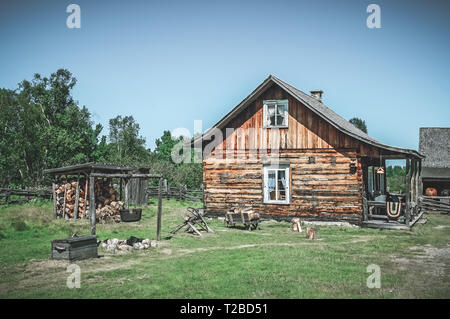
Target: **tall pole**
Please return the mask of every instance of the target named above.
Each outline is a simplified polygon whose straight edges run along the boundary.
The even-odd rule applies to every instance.
[[[75,200],[74,215],[74,219],[78,219],[78,215],[79,201],[80,186],[79,188],[80,181],[80,177],[79,173],[77,177],[76,194]]]
[[[54,219],[58,218],[57,217],[57,200],[58,200],[56,192],[56,178],[53,179],[52,187],[53,205],[53,211]]]
[[[89,179],[89,212],[91,228],[91,235],[95,235],[96,233],[96,211],[95,202],[94,183],[94,177],[90,176]]]
[[[161,224],[162,206],[162,178],[159,179],[158,190],[158,203],[157,222],[157,241],[160,241],[161,237]]]

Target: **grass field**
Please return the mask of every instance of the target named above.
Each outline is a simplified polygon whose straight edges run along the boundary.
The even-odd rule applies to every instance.
[[[100,258],[74,262],[81,267],[81,289],[70,289],[66,286],[68,262],[50,260],[51,240],[70,236],[75,232],[81,235],[90,233],[87,220],[68,221],[52,219],[52,206],[50,201],[0,207],[0,298],[450,298],[450,215],[424,215],[428,223],[416,225],[412,231],[395,231],[337,227],[319,227],[319,240],[308,241],[303,234],[293,233],[288,222],[263,221],[260,231],[249,231],[224,227],[222,220],[213,219],[208,221],[214,232],[199,238],[183,232],[170,237],[169,232],[183,220],[188,204],[174,201],[163,201],[162,240],[157,248],[125,254],[109,253],[99,248]],[[144,209],[142,221],[135,223],[97,224],[98,239],[114,238],[125,239],[131,236],[156,238],[156,205]],[[366,267],[371,264],[379,265],[381,270],[381,288],[368,289],[366,282],[369,274]]]

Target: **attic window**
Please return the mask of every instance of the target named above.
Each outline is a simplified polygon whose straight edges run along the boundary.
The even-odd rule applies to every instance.
[[[263,103],[264,128],[288,128],[288,100],[264,100]]]

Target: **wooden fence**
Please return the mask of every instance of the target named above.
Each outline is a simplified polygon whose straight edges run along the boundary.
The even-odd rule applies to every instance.
[[[182,200],[184,201],[199,202],[203,202],[203,189],[189,189],[185,187],[176,187],[164,185],[162,195],[163,198],[170,199],[175,199],[178,201]],[[158,186],[149,186],[147,189],[147,193],[149,198],[154,198],[158,197]]]
[[[423,211],[436,212],[444,213],[445,214],[449,214],[450,212],[450,197],[446,196],[447,197],[439,196],[420,196],[419,199],[419,205]]]
[[[52,195],[51,189],[18,189],[4,188],[0,188],[0,204],[11,204],[18,203],[27,202],[34,198],[38,198],[51,199]]]

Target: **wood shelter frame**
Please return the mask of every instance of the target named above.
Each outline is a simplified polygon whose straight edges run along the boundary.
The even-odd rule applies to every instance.
[[[368,166],[381,166],[376,164],[381,164],[384,170],[384,194],[386,194],[387,181],[386,180],[386,160],[406,160],[405,191],[405,211],[404,226],[400,226],[399,229],[403,227],[411,228],[420,217],[421,217],[422,213],[419,206],[419,198],[423,192],[421,179],[422,163],[423,156],[419,156],[402,154],[384,154],[380,153],[381,162],[377,157],[367,157],[362,161],[363,179],[364,183],[363,198],[363,224],[370,227],[377,228],[395,228],[396,224],[391,222],[389,227],[385,224],[381,223],[371,223],[369,220],[369,207],[377,205],[376,202],[367,199],[368,181]]]
[[[75,207],[74,211],[78,212],[79,192],[79,186],[80,176],[84,175],[89,183],[89,192],[84,192],[89,194],[89,214],[91,235],[96,235],[96,216],[95,193],[94,188],[95,178],[120,178],[120,196],[122,200],[122,184],[125,183],[123,202],[127,210],[129,207],[129,185],[130,179],[136,178],[143,179],[155,178],[159,179],[158,196],[157,232],[157,240],[160,241],[161,227],[162,205],[162,174],[137,174],[131,172],[137,169],[136,167],[91,162],[82,164],[44,170],[44,173],[52,176],[53,208],[54,218],[57,218],[56,203],[55,183],[58,176],[77,176],[77,181]],[[73,216],[77,218],[77,213]]]

